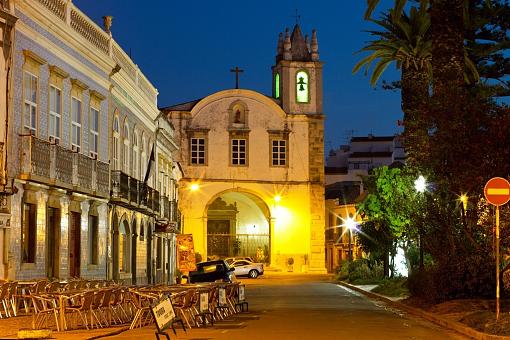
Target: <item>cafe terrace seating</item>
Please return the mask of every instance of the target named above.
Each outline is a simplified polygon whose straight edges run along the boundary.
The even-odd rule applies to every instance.
[[[201,327],[229,317],[241,311],[237,304],[237,299],[239,283],[213,283],[169,285],[164,284],[127,287],[116,283],[112,281],[72,279],[67,281],[49,281],[45,279],[30,281],[0,281],[0,318],[8,318],[20,315],[32,315],[32,328],[37,329],[49,328],[63,331],[80,328],[88,329],[109,327],[117,325],[129,325],[131,329],[148,325],[154,322],[150,307],[165,296],[170,296],[176,315],[176,322],[180,322],[183,328]],[[208,292],[208,310],[200,312],[200,292]],[[219,288],[225,289],[226,304],[219,305]],[[210,317],[207,322],[204,313]]]

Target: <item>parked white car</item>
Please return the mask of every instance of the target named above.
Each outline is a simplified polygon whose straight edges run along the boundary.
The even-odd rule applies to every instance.
[[[246,260],[235,260],[229,265],[234,268],[234,272],[236,276],[247,276],[251,278],[256,278],[260,275],[263,275],[264,271],[264,267],[263,263],[256,263],[250,262]]]
[[[229,257],[224,259],[231,265],[234,261],[243,260],[250,262],[256,262],[250,257]]]

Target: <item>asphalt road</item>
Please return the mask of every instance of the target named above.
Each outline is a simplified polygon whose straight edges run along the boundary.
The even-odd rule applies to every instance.
[[[466,339],[465,337],[444,329],[429,322],[388,307],[382,303],[372,301],[357,293],[331,282],[330,276],[306,275],[294,275],[274,273],[268,273],[263,277],[252,279],[241,279],[246,285],[246,294],[250,309],[250,313],[240,315],[234,319],[218,323],[206,329],[192,329],[186,334],[179,330],[177,337],[170,333],[172,339],[192,339],[196,340],[215,339],[228,340],[249,339],[294,339],[368,339],[372,340],[387,339]],[[106,339],[154,339],[154,328],[144,328],[126,332]]]

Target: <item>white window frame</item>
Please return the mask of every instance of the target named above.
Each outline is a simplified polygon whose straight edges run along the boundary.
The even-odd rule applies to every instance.
[[[141,180],[144,180],[145,178],[147,167],[148,160],[147,157],[147,140],[144,134],[142,132],[141,147],[142,150],[141,155]]]
[[[137,131],[133,131],[133,169],[134,169],[133,173],[133,177],[137,179],[140,179],[140,165],[139,144],[139,140]]]
[[[287,151],[288,153],[287,145],[288,143],[286,139],[276,138],[272,139],[271,140],[271,166],[275,167],[279,167],[286,166],[287,164]],[[283,153],[281,149],[283,146]],[[275,151],[274,147],[278,149]],[[275,163],[276,160],[276,165]]]
[[[129,126],[126,121],[124,125],[123,132],[123,171],[124,173],[129,175],[130,173],[130,151],[129,130]]]
[[[49,94],[49,132],[48,134],[50,142],[53,142],[59,145],[61,137],[62,111],[62,90],[54,85],[50,85]],[[55,95],[59,92],[59,98],[57,99]],[[54,103],[56,107],[52,107],[52,103]],[[58,128],[57,125],[57,121],[58,123]],[[57,105],[57,101],[59,102]]]
[[[231,166],[248,166],[247,158],[248,160],[248,140],[245,138],[232,138],[230,143],[231,147]],[[243,148],[244,146],[244,150],[240,150]]]
[[[100,110],[94,107],[90,107],[89,118],[89,151],[90,157],[97,159],[99,152],[99,133],[100,125],[99,127],[100,117]],[[96,131],[93,123],[94,119],[97,113],[97,129]]]
[[[118,116],[115,116],[114,118],[112,130],[113,130],[112,149],[112,160],[113,162],[114,170],[118,170],[120,169],[119,158],[119,145],[120,133],[119,128],[120,128],[119,124],[119,120]]]
[[[82,101],[77,98],[73,96],[71,99],[71,147],[73,151],[81,152],[82,134]],[[79,103],[79,112],[77,112],[80,121],[75,120],[75,115],[74,108],[75,110],[74,102]],[[77,140],[75,144],[75,142],[75,136]]]
[[[206,153],[207,147],[206,138],[202,137],[191,137],[190,140],[190,164],[193,165],[206,165]],[[200,146],[202,146],[203,150],[200,149]],[[200,145],[200,142],[203,142],[202,145]],[[193,154],[196,153],[195,155]]]
[[[39,86],[38,76],[28,71],[24,70],[23,79],[23,92],[24,90],[23,98],[24,102],[23,111],[23,122],[24,130],[33,135],[36,135],[37,129],[38,103],[38,84]],[[32,87],[33,85],[35,86],[35,102],[31,95],[34,91]],[[29,77],[30,83],[27,90],[27,76]],[[26,124],[27,120],[27,114],[30,126]],[[31,81],[35,80],[35,84]],[[27,112],[27,107],[28,109],[29,112]]]

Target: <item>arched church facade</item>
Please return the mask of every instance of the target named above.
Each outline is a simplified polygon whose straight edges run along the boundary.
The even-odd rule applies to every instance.
[[[324,206],[322,82],[322,64],[318,59],[318,54],[301,34],[300,28],[296,25],[292,34],[280,35],[276,63],[273,67],[272,97],[248,89],[231,89],[218,92],[201,99],[163,109],[175,128],[175,137],[181,145],[176,156],[183,168],[184,176],[179,183],[180,207],[182,215],[182,233],[193,234],[196,252],[208,257],[249,256],[274,267],[301,272],[325,272],[324,253]]]

